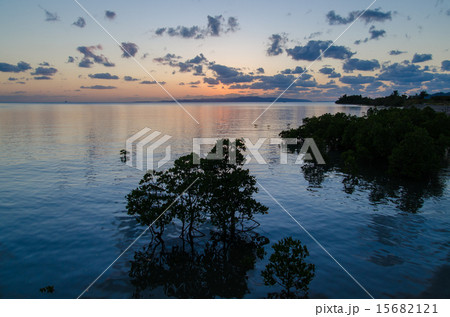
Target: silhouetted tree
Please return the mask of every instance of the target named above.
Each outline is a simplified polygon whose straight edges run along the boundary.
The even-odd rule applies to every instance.
[[[266,266],[265,270],[261,273],[264,279],[265,284],[271,286],[278,285],[283,288],[279,293],[269,293],[269,298],[306,298],[308,295],[309,285],[315,274],[315,268],[314,264],[305,263],[305,259],[309,254],[307,247],[302,245],[300,241],[289,237],[283,239],[272,246],[274,253],[269,257],[269,262]]]

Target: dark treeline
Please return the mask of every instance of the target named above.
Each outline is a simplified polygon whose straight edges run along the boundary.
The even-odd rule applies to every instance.
[[[301,127],[280,132],[280,136],[284,138],[297,138],[301,144],[305,138],[313,138],[324,156],[331,152],[338,152],[345,170],[351,173],[356,173],[361,169],[375,167],[384,171],[391,176],[410,179],[422,180],[431,178],[446,163],[446,158],[450,144],[450,117],[443,113],[438,113],[428,107],[424,109],[410,108],[404,109],[394,108],[379,110],[370,108],[366,116],[360,117],[340,113],[334,114],[325,114],[319,117],[305,118]]]
[[[418,94],[410,96],[404,95],[400,95],[396,89],[391,95],[384,97],[372,98],[368,97],[364,97],[360,95],[349,95],[349,96],[345,94],[338,99],[335,103],[338,104],[346,104],[365,105],[376,106],[397,107],[401,107],[422,104],[426,103],[433,104],[450,104],[450,96],[446,94],[439,93],[441,94],[430,95],[425,91],[423,91]]]

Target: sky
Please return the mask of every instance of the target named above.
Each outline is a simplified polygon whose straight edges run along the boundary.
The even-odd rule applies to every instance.
[[[0,0],[0,102],[125,102],[214,97],[255,96],[297,98],[319,101],[335,100],[343,94],[360,94],[373,97],[391,94],[394,89],[409,95],[425,90],[430,93],[450,91],[450,0],[374,0],[284,1],[175,1],[29,0],[14,1]]]

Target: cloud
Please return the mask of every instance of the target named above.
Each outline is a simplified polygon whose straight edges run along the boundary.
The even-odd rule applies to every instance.
[[[154,61],[159,63],[173,67],[178,68],[180,72],[189,72],[194,71],[194,75],[199,76],[203,76],[203,65],[207,65],[208,61],[202,53],[198,55],[191,59],[189,59],[184,62],[178,60],[182,58],[174,54],[169,53],[162,57],[154,58]]]
[[[398,85],[404,85],[415,84],[423,82],[432,80],[434,76],[430,73],[423,70],[417,65],[411,64],[403,64],[395,63],[388,66],[383,67],[382,72],[378,75],[378,79],[385,81],[390,81]]]
[[[218,64],[214,64],[209,67],[213,72],[214,72],[217,77],[217,80],[224,84],[241,83],[246,82],[250,82],[254,79],[252,75],[247,75],[235,68],[222,65]]]
[[[52,67],[37,67],[34,72],[31,73],[31,75],[36,75],[53,76],[57,71],[57,69]]]
[[[84,18],[83,17],[79,17],[77,21],[76,21],[71,25],[74,25],[78,27],[83,28],[86,26],[86,22]]]
[[[193,67],[194,71],[193,75],[196,76],[204,76],[205,74],[203,72],[203,67],[202,65],[198,65]]]
[[[89,68],[95,63],[101,64],[107,67],[111,67],[115,66],[115,64],[110,62],[109,61],[104,55],[99,55],[95,54],[96,49],[97,50],[102,50],[102,46],[100,45],[96,45],[98,46],[80,46],[76,49],[83,54],[83,57],[78,66],[80,67]]]
[[[18,78],[10,77],[7,79],[10,81],[14,81],[18,80]]]
[[[89,74],[88,76],[93,79],[99,79],[116,80],[120,78],[116,75],[112,75],[109,73],[97,73],[95,74]]]
[[[375,78],[376,77],[370,76],[363,76],[359,74],[358,76],[344,76],[339,79],[342,83],[347,84],[354,85],[371,83],[374,82]]]
[[[415,53],[412,60],[412,63],[421,63],[427,61],[432,60],[432,54],[419,54]]]
[[[131,76],[124,76],[124,80],[127,81],[137,81],[140,79],[134,78]]]
[[[362,60],[355,58],[352,59],[349,59],[344,62],[343,66],[343,70],[346,72],[353,72],[354,70],[365,71],[372,71],[381,67],[378,61],[374,59],[372,60]]]
[[[34,77],[35,80],[51,80],[52,78],[48,76],[37,76],[39,77]]]
[[[334,68],[328,67],[324,67],[319,70],[319,72],[323,74],[329,75],[330,74],[334,71]]]
[[[123,52],[122,56],[123,58],[127,58],[134,57],[138,51],[138,47],[135,43],[129,42],[122,42],[120,47]]]
[[[296,46],[291,49],[286,49],[287,54],[295,60],[301,60],[314,61],[320,56],[323,51],[326,51],[322,56],[332,58],[339,59],[346,59],[351,57],[354,53],[347,48],[343,46],[330,46],[332,43],[332,41],[327,41],[311,40],[304,46]]]
[[[118,87],[112,86],[96,85],[92,85],[94,86],[82,86],[79,88],[86,89],[93,89],[102,90],[111,89],[115,89]]]
[[[44,61],[44,62],[38,64],[41,66],[50,66],[50,64],[49,63]]]
[[[368,42],[370,40],[377,40],[380,38],[385,36],[386,32],[385,30],[376,30],[374,26],[371,26],[369,30],[370,37],[367,38],[367,37],[363,40],[358,40],[353,43],[357,45]]]
[[[94,63],[89,59],[83,59],[79,62],[78,66],[84,68],[90,68]]]
[[[287,38],[285,34],[272,34],[269,38],[270,43],[267,49],[267,55],[271,56],[275,56],[279,55],[283,53],[284,47],[287,41]]]
[[[305,35],[304,39],[308,39],[309,40],[319,36],[323,34],[323,32],[315,32],[311,33],[307,38]]]
[[[196,39],[202,39],[208,36],[212,36],[217,37],[224,33],[233,32],[237,31],[239,27],[238,21],[236,17],[230,17],[226,19],[221,15],[215,16],[211,16],[207,15],[207,23],[206,27],[200,27],[196,25],[188,27],[184,26],[170,27],[160,27],[155,30],[155,35],[160,36],[166,34],[172,37],[179,37],[189,39],[191,38]]]
[[[389,53],[389,55],[393,56],[400,55],[406,53],[406,51],[395,50],[391,50]]]
[[[380,37],[384,37],[386,33],[386,31],[381,29],[382,30],[376,30],[374,26],[371,26],[369,30],[371,40],[374,39],[376,40],[380,38]]]
[[[323,74],[328,75],[328,78],[340,78],[341,76],[341,74],[335,72],[335,69],[330,67],[324,67],[320,69],[319,72]]]
[[[441,66],[441,70],[444,71],[450,71],[450,60],[444,60],[443,62],[442,60]]]
[[[247,89],[270,90],[285,90],[291,83],[293,87],[313,87],[317,86],[317,82],[314,80],[309,80],[312,76],[307,76],[304,78],[300,78],[296,80],[296,76],[290,75],[277,74],[273,76],[259,76],[252,78],[255,80],[250,84],[235,84],[228,87],[231,89]]]
[[[281,71],[280,73],[283,74],[300,74],[306,71],[305,69],[299,66],[295,66],[297,67],[294,69],[286,69]]]
[[[191,59],[186,61],[186,63],[199,64],[203,62],[207,61],[207,60],[201,52],[200,54],[195,57]]]
[[[239,29],[239,25],[238,21],[236,17],[229,17],[228,20],[228,27],[226,31],[227,32],[234,32],[238,30]]]
[[[339,25],[352,23],[360,15],[361,15],[359,19],[365,22],[366,24],[374,22],[383,22],[388,20],[392,20],[392,16],[391,11],[386,12],[382,12],[380,8],[372,10],[370,9],[366,11],[361,16],[362,11],[354,11],[350,12],[346,18],[336,14],[334,10],[329,11],[326,16],[327,22],[328,20],[329,25]]]
[[[164,27],[161,27],[163,28],[157,28],[155,32],[155,34],[159,36],[163,34],[166,30],[168,28]]]
[[[264,68],[260,67],[261,68],[257,68],[256,72],[259,74],[264,74],[265,72]]]
[[[32,68],[28,63],[22,61],[18,63],[16,64],[18,65],[14,65],[6,63],[0,63],[0,72],[12,72],[16,73],[21,72],[28,70]]]
[[[220,81],[214,78],[210,78],[207,77],[203,78],[204,83],[206,83],[210,85],[217,85],[221,82]]]
[[[116,13],[112,11],[108,10],[106,10],[105,13],[105,18],[112,20],[115,19],[116,15]]]
[[[54,13],[49,12],[49,11],[44,8],[40,6],[39,6],[45,13],[46,18],[45,21],[52,22],[59,21],[59,18],[56,12]]]
[[[141,81],[140,84],[155,85],[159,83],[156,81],[153,81],[143,80],[145,81]],[[165,85],[167,83],[163,81],[160,81],[159,84],[161,85]]]

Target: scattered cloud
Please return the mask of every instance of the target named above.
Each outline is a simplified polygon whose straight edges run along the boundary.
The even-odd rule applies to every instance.
[[[400,55],[406,53],[406,51],[395,50],[391,50],[389,53],[389,55],[393,56]]]
[[[420,83],[425,81],[429,81],[433,79],[433,74],[425,71],[417,65],[411,64],[405,64],[395,63],[388,66],[383,67],[382,71],[378,77],[379,80],[390,81],[398,85],[406,85],[416,83]]]
[[[206,83],[210,85],[216,85],[220,84],[220,81],[214,78],[212,78],[204,77],[203,79],[204,83]]]
[[[123,52],[122,56],[123,58],[127,58],[134,57],[138,51],[138,47],[135,43],[129,42],[122,42],[120,47]]]
[[[374,39],[376,40],[380,38],[380,37],[384,37],[386,33],[386,31],[381,29],[376,31],[375,26],[371,26],[369,30],[370,36],[370,40]]]
[[[0,72],[12,72],[16,73],[21,72],[28,70],[32,68],[28,63],[22,61],[18,63],[16,64],[18,65],[14,65],[6,63],[0,63]]]
[[[96,46],[80,46],[76,49],[83,54],[83,57],[78,66],[80,67],[89,68],[95,63],[101,64],[107,67],[113,67],[116,65],[113,63],[109,62],[109,60],[103,55],[99,55],[95,54],[96,49],[97,50],[102,50],[102,46],[100,44]]]
[[[357,76],[343,76],[339,79],[342,83],[347,84],[354,85],[371,83],[375,81],[375,77],[371,76],[363,76],[360,74]]]
[[[105,13],[105,18],[110,19],[108,20],[112,20],[116,18],[116,13],[114,11],[106,10]]]
[[[288,39],[287,38],[286,34],[272,34],[269,38],[270,43],[267,49],[267,55],[272,56],[276,56],[282,54],[284,50],[284,47]]]
[[[8,80],[11,81],[17,81],[18,79],[19,78],[9,77]]]
[[[54,13],[51,12],[40,6],[39,6],[45,13],[45,21],[50,22],[60,21],[59,20],[59,18],[56,12]]]
[[[92,85],[94,86],[82,86],[79,88],[86,89],[91,89],[104,90],[111,89],[115,89],[118,87],[112,86],[96,85]]]
[[[140,84],[155,85],[159,83],[157,81],[153,81],[143,80],[145,81],[141,81]],[[160,81],[159,84],[162,85],[166,84],[166,82],[162,81]]]
[[[337,59],[345,59],[349,58],[356,53],[351,52],[347,47],[343,46],[335,46],[337,45],[329,46],[333,43],[330,41],[310,40],[305,46],[296,46],[291,49],[286,49],[287,54],[295,60],[302,60],[313,61],[317,59],[324,52],[323,56],[325,57]]]
[[[184,26],[170,27],[160,27],[155,30],[155,35],[160,36],[166,34],[172,37],[178,37],[190,39],[202,39],[208,36],[214,36],[216,37],[222,35],[223,33],[234,32],[239,29],[239,25],[238,21],[236,17],[230,17],[226,19],[221,15],[215,16],[211,16],[207,15],[207,27],[200,27],[195,25],[188,27]]]
[[[49,76],[38,76],[33,78],[36,80],[49,80],[53,79]]]
[[[75,59],[73,58],[75,57],[69,56],[67,62],[68,63],[74,63]]]
[[[99,79],[116,80],[120,78],[116,75],[112,75],[109,73],[97,73],[95,74],[89,74],[88,76],[93,79]]]
[[[296,80],[296,76],[290,75],[278,74],[273,76],[258,76],[253,78],[254,82],[247,84],[235,84],[230,86],[229,89],[247,89],[270,90],[283,90],[288,87],[291,83],[295,82],[292,86],[293,88],[304,87],[313,87],[317,86],[317,82],[314,80],[310,80],[311,77],[306,76],[307,79],[301,78]]]
[[[349,59],[344,62],[343,66],[343,70],[346,72],[353,72],[354,70],[365,71],[372,71],[381,67],[378,61],[374,59],[372,60],[362,60],[355,58],[352,59]]]
[[[223,84],[241,83],[246,82],[250,82],[253,80],[253,76],[244,74],[244,73],[235,68],[222,65],[218,64],[214,64],[209,67],[215,74],[217,79],[218,80]]]
[[[442,60],[441,66],[441,70],[444,71],[450,71],[450,60],[444,60],[443,62]]]
[[[294,69],[286,69],[281,71],[280,73],[283,74],[300,74],[306,71],[305,69],[300,66],[296,66],[296,68]]]
[[[318,71],[323,74],[328,75],[328,78],[340,78],[341,76],[341,74],[335,72],[335,69],[330,67],[325,66]]]
[[[305,35],[304,39],[308,39],[309,40],[317,37],[323,34],[323,32],[315,32],[311,33],[307,38]]]
[[[50,66],[50,64],[49,63],[44,61],[44,62],[38,64],[41,66]]]
[[[57,71],[57,69],[52,67],[39,67],[35,69],[35,71],[31,73],[31,75],[35,75],[37,76],[41,75],[48,76],[53,76]]]
[[[264,68],[260,67],[261,68],[257,68],[256,72],[259,74],[264,74],[265,72]]]
[[[79,17],[74,23],[71,24],[74,25],[78,27],[83,28],[86,26],[86,22],[84,18],[83,17]]]
[[[370,37],[368,37],[363,40],[358,40],[353,43],[357,45],[368,42],[370,40],[377,40],[380,38],[385,36],[386,32],[386,31],[381,29],[376,31],[375,26],[371,26],[369,30]]]
[[[425,62],[431,60],[432,60],[432,54],[419,54],[415,53],[412,60],[412,63],[420,63]]]
[[[184,62],[180,61],[181,57],[174,54],[169,53],[162,57],[154,58],[154,61],[159,63],[173,67],[178,68],[180,72],[189,72],[194,71],[194,75],[203,76],[203,65],[208,65],[208,61],[202,53],[198,55],[191,59],[189,59]]]
[[[339,25],[352,23],[359,15],[360,17],[359,19],[365,22],[366,24],[374,22],[383,22],[388,20],[392,20],[392,15],[391,11],[384,12],[379,8],[373,10],[369,9],[363,13],[362,15],[363,11],[353,11],[349,13],[347,17],[343,17],[337,14],[336,14],[334,10],[329,11],[326,16],[327,22],[328,20],[329,25]]]
[[[127,81],[139,81],[139,79],[135,78],[134,78],[131,76],[124,76],[124,80]]]

